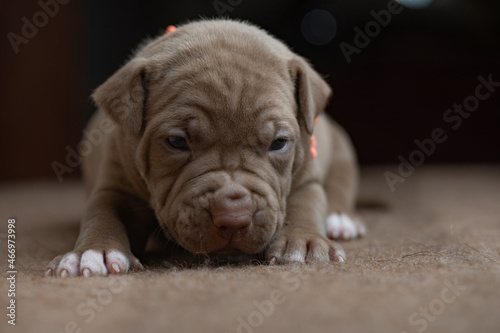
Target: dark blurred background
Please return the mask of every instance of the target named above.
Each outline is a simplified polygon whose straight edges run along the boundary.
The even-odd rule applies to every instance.
[[[436,144],[435,152],[425,158],[425,163],[469,163],[500,162],[500,86],[477,105],[473,105],[479,75],[500,83],[500,0],[400,0],[405,6],[402,12],[384,16],[390,1],[220,0],[153,1],[137,0],[76,1],[60,0],[22,1],[0,1],[0,35],[2,39],[0,51],[0,181],[36,178],[52,178],[57,181],[53,168],[54,161],[64,165],[69,149],[77,149],[85,123],[94,109],[89,97],[92,91],[123,64],[137,44],[145,38],[161,34],[166,26],[200,18],[225,17],[248,20],[264,28],[290,46],[293,50],[309,59],[334,89],[334,97],[327,110],[350,133],[362,164],[399,163],[398,156],[408,157],[417,147],[413,141],[430,138],[433,129],[442,128],[448,137],[444,143]],[[444,120],[447,110],[467,100],[476,110],[458,120]],[[79,173],[76,169],[63,177],[76,177]],[[341,46],[351,53],[345,57]],[[369,33],[364,39],[359,32]],[[385,27],[375,20],[377,15]]]

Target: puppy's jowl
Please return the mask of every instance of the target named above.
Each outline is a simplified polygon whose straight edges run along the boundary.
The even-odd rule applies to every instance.
[[[88,125],[89,131],[109,116],[118,126],[83,161],[83,172],[88,194],[88,202],[79,237],[73,251],[54,259],[48,266],[47,275],[67,276],[119,274],[143,268],[138,259],[150,235],[160,226],[167,238],[193,253],[224,254],[262,254],[270,263],[345,261],[345,252],[333,239],[353,239],[365,233],[364,225],[352,216],[357,184],[357,166],[349,139],[341,128],[322,114],[332,90],[303,58],[293,53],[284,45],[257,27],[233,21],[215,20],[190,23],[149,42],[126,64],[97,89],[92,96],[100,109]]]

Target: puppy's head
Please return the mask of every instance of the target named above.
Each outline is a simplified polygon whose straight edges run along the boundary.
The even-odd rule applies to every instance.
[[[149,43],[136,56],[96,90],[93,97],[99,107],[120,125],[119,141],[127,147],[128,161],[138,172],[150,196],[149,200],[166,235],[174,239],[183,247],[193,252],[242,252],[252,254],[262,251],[284,223],[287,210],[287,198],[300,179],[310,162],[310,137],[313,131],[315,118],[322,112],[331,93],[330,88],[305,61],[262,30],[246,24],[222,20],[191,23]]]

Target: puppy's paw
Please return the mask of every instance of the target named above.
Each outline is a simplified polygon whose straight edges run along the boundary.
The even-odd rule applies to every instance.
[[[271,264],[278,263],[278,264],[301,263],[317,263],[344,262],[346,257],[345,253],[342,247],[334,242],[325,238],[318,234],[310,233],[300,233],[284,234],[273,242],[268,249],[266,256],[267,261]]]
[[[366,228],[363,222],[347,214],[343,213],[338,214],[334,213],[327,217],[326,223],[326,227],[327,233],[328,238],[336,240],[346,240],[355,239],[364,236],[366,233]]]
[[[117,250],[105,250],[105,251],[89,249],[82,251],[74,251],[55,258],[50,262],[46,270],[45,275],[50,276],[66,277],[71,276],[105,276],[109,274],[122,274],[126,273],[130,270],[142,270],[143,266],[137,258],[130,253],[126,254]]]

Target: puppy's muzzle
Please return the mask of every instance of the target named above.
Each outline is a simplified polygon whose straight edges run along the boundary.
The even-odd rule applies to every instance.
[[[167,206],[165,211],[172,215],[163,219],[172,224],[165,224],[167,232],[172,231],[172,235],[181,246],[194,253],[202,252],[211,253],[222,253],[243,252],[247,254],[255,254],[264,249],[271,239],[275,232],[279,221],[279,202],[277,197],[269,184],[249,176],[245,177],[236,174],[230,175],[226,173],[211,173],[203,177],[196,177],[194,181],[185,186],[185,191],[172,194],[176,201],[171,206]]]

